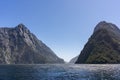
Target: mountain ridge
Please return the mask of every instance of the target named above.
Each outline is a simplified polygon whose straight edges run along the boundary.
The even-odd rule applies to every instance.
[[[40,40],[38,40],[36,36],[32,33],[30,31],[24,24],[20,24],[17,26],[12,28],[4,27],[0,28],[0,63],[3,64],[32,64],[49,63],[64,63],[64,60],[60,58],[48,47]]]
[[[77,61],[78,57],[78,56],[74,57],[68,62],[71,63],[75,63]]]
[[[93,33],[86,44],[85,45],[79,56],[77,61],[76,62],[77,64],[86,63],[96,64],[111,63],[120,63],[120,51],[119,53],[120,49],[120,29],[115,25],[111,23],[108,23],[104,21],[99,23],[98,23],[95,28]]]

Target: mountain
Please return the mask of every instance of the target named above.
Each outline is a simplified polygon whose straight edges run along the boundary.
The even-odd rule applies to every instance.
[[[77,61],[78,57],[79,56],[77,56],[73,58],[68,62],[71,63],[75,63]]]
[[[97,64],[102,64],[109,63],[107,64],[111,63],[115,64],[116,63],[120,63],[120,29],[115,25],[114,24],[103,21],[99,23],[96,26],[92,35],[89,39],[88,41],[81,52],[76,62],[78,64],[86,63]]]
[[[41,41],[37,39],[37,37],[28,30],[29,29],[24,26],[26,25],[20,24],[19,25],[13,28],[0,28],[0,64],[32,64],[49,63],[64,63],[63,59],[61,59],[55,55],[55,53]]]

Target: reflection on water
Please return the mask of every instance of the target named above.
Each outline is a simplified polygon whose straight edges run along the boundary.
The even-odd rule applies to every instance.
[[[120,65],[118,64],[108,64],[104,65],[102,64],[100,65],[96,64],[98,65],[92,64],[82,64],[78,65],[70,64],[55,64],[49,65],[51,64],[46,64],[44,65],[0,65],[0,80],[120,80],[120,68],[119,70]]]

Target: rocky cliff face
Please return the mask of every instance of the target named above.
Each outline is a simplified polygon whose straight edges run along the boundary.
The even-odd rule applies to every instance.
[[[84,48],[81,52],[76,63],[92,63],[96,64],[111,63],[120,63],[120,32],[119,28],[115,25],[111,23],[108,23],[104,21],[101,22],[95,27],[93,35],[90,37],[88,41],[84,47]]]
[[[0,28],[0,63],[3,64],[32,64],[36,63],[34,64],[41,63],[63,63],[64,61],[55,55],[55,53],[41,41],[37,39],[35,35],[30,32],[23,24],[20,24],[14,28]]]

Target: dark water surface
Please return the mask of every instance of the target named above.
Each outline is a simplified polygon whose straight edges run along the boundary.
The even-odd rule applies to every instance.
[[[82,64],[78,65],[70,64],[47,64],[43,65],[0,65],[0,80],[120,80],[120,65],[118,64],[105,64],[107,65],[100,64],[102,65],[96,64],[98,65],[92,64]]]

